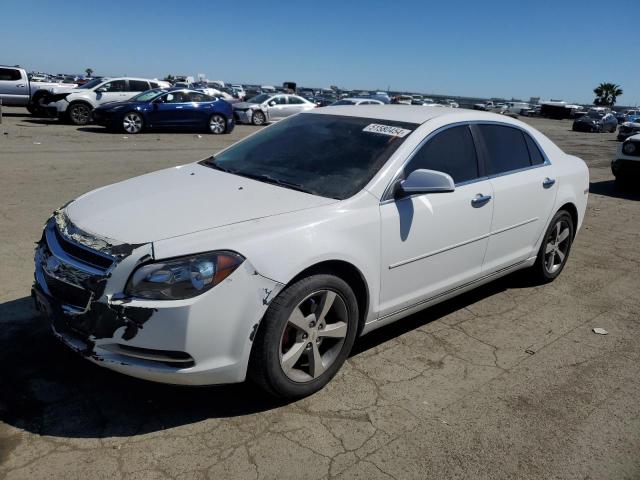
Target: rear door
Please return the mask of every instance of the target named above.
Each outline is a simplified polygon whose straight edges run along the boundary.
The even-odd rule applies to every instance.
[[[30,97],[28,80],[20,69],[7,67],[0,67],[0,99],[4,105],[26,106],[29,102]]]
[[[475,126],[483,145],[484,168],[490,180],[494,194],[493,218],[491,226],[491,233],[483,267],[483,273],[490,273],[514,265],[536,255],[535,247],[538,240],[545,230],[551,216],[557,190],[557,185],[553,173],[553,167],[548,161],[537,144],[528,133],[517,127],[499,124],[484,124]]]

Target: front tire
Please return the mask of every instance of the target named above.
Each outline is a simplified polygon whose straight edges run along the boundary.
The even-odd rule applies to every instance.
[[[344,280],[329,274],[317,274],[300,280],[288,287],[272,301],[263,319],[254,343],[250,364],[249,375],[252,380],[272,395],[284,398],[301,398],[314,393],[322,388],[330,381],[347,359],[355,340],[358,326],[358,304],[353,291]]]
[[[215,134],[221,134],[225,133],[226,129],[226,120],[224,116],[220,114],[213,114],[210,118],[208,124],[208,128],[210,133]]]
[[[575,228],[571,215],[566,210],[560,210],[555,214],[546,231],[534,265],[531,268],[530,274],[537,283],[549,283],[559,276],[565,265],[568,259],[574,236]]]
[[[255,112],[254,112],[252,116],[252,121],[253,125],[260,126],[265,124],[266,122],[266,118],[265,113],[259,110]]]
[[[69,106],[67,110],[68,117],[71,123],[75,125],[82,126],[86,125],[90,122],[91,118],[91,108],[87,103],[74,103]]]
[[[124,115],[122,122],[122,127],[125,132],[131,134],[136,134],[141,132],[143,128],[144,124],[142,117],[139,113],[135,112],[129,112]]]

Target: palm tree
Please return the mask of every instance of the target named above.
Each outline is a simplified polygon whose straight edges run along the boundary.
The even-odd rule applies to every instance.
[[[93,69],[89,68],[86,68],[85,70],[86,76],[90,78],[91,77],[93,73]]]
[[[623,92],[619,85],[611,83],[601,83],[593,90],[597,97],[594,101],[594,105],[608,106],[610,107],[614,105],[618,96],[622,96]]]

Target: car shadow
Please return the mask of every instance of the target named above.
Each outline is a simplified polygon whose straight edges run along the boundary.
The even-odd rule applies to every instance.
[[[589,193],[627,200],[640,200],[640,187],[638,182],[632,182],[619,184],[614,180],[602,180],[604,181],[590,182],[589,189]]]
[[[161,129],[154,129],[150,131],[146,131],[136,134],[130,134],[124,131],[116,130],[112,130],[105,127],[95,126],[88,126],[86,127],[81,127],[77,128],[77,131],[100,134],[136,136],[137,137],[142,137],[149,135],[166,133],[175,134],[213,136],[213,134],[211,134],[204,129],[200,130],[196,129],[165,128]]]
[[[206,387],[187,387],[159,384],[136,379],[104,369],[81,358],[63,345],[50,333],[48,322],[37,315],[31,297],[0,303],[0,420],[15,427],[35,434],[69,438],[128,437],[163,430],[212,418],[225,418],[248,415],[284,406],[289,402],[269,397],[249,382],[233,385]],[[515,275],[511,275],[368,334],[357,341],[351,355],[357,355],[407,332],[432,322],[457,310],[510,288],[519,288],[529,286]]]

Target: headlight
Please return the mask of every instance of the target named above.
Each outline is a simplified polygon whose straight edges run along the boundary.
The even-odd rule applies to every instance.
[[[172,300],[192,298],[209,290],[229,276],[244,260],[242,256],[236,253],[228,251],[216,251],[183,257],[141,266],[130,277],[125,290],[126,295],[140,298],[160,300]]]
[[[623,148],[622,149],[625,154],[633,154],[635,151],[636,153],[637,148],[634,142],[626,142],[623,146]]]

